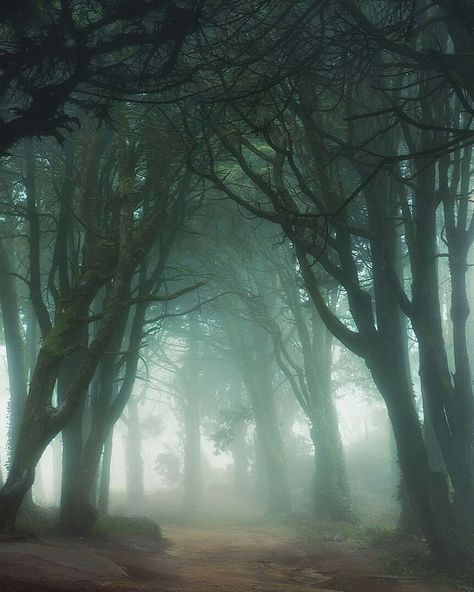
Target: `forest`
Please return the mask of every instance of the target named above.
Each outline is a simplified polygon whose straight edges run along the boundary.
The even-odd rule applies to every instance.
[[[474,222],[474,0],[17,0],[0,3],[0,592],[223,591],[449,592],[474,590],[474,375],[473,262]]]

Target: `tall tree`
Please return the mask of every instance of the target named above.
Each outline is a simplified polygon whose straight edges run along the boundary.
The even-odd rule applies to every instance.
[[[467,219],[466,199],[452,199],[461,188],[462,164],[470,161],[470,148],[463,148],[453,160],[446,153],[435,160],[429,158],[447,142],[438,136],[449,132],[435,129],[441,103],[449,119],[456,113],[447,95],[440,93],[435,98],[423,75],[413,81],[409,95],[416,87],[424,121],[392,123],[390,101],[382,91],[378,97],[380,110],[367,116],[368,106],[375,104],[370,83],[379,84],[377,76],[343,87],[339,96],[330,88],[321,99],[317,70],[312,81],[309,74],[279,89],[257,106],[231,107],[234,116],[207,118],[209,148],[217,140],[212,161],[208,159],[200,171],[214,186],[252,214],[279,224],[287,237],[293,241],[308,292],[327,328],[355,353],[364,358],[387,405],[394,430],[402,472],[425,535],[436,558],[449,564],[466,563],[469,553],[470,526],[463,518],[462,506],[472,497],[469,458],[472,413],[465,340],[466,306],[464,277],[471,234]],[[460,268],[452,268],[453,328],[458,340],[455,379],[452,384],[440,322],[437,269],[438,259],[436,213],[441,196],[446,196],[449,256]],[[403,314],[409,317],[420,347],[420,373],[424,395],[429,398],[431,419],[441,445],[455,493],[452,505],[443,476],[434,472],[430,466],[421,425],[413,399]],[[347,295],[352,319],[347,325],[331,310],[322,292],[314,261],[336,280]],[[409,253],[412,282],[410,300],[401,281],[399,259],[404,249]],[[240,182],[235,166],[255,188],[244,196],[238,187]],[[381,173],[388,162],[398,163],[397,174],[389,177]],[[401,239],[396,221],[401,219],[405,228]],[[406,145],[414,156],[399,155]],[[325,108],[332,98],[336,101],[332,109]]]
[[[0,495],[0,525],[4,528],[13,522],[20,503],[33,480],[34,468],[47,444],[70,420],[83,401],[94,373],[128,305],[144,306],[147,302],[167,300],[177,295],[133,294],[133,282],[137,268],[157,241],[158,230],[170,222],[165,214],[170,203],[174,203],[176,185],[170,185],[167,192],[143,191],[143,177],[137,175],[140,157],[134,148],[134,141],[127,141],[127,135],[132,133],[123,111],[116,121],[120,129],[109,149],[114,153],[116,165],[116,183],[113,189],[100,186],[98,166],[102,149],[97,131],[88,133],[86,143],[89,150],[84,164],[84,182],[76,199],[77,211],[84,230],[79,233],[80,263],[78,269],[65,257],[54,260],[48,283],[56,303],[53,319],[43,298],[40,250],[41,232],[37,195],[27,192],[27,211],[31,229],[29,266],[31,298],[43,337],[35,367],[31,377],[28,396],[15,455],[7,481]],[[63,399],[55,406],[53,400],[54,387],[64,359],[75,351],[78,331],[93,320],[99,323],[94,336],[82,351],[80,363]],[[97,318],[89,319],[89,307],[101,289],[108,283],[110,287]],[[77,244],[62,232],[65,227],[59,227],[56,247],[61,254],[77,249]],[[174,152],[169,152],[169,175],[180,169],[179,159]],[[129,359],[128,378],[120,388],[124,393],[135,372]],[[63,240],[67,241],[65,248],[60,249]],[[181,177],[174,179],[179,186]]]

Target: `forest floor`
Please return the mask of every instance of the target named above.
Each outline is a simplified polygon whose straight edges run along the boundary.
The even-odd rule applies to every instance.
[[[135,544],[133,549],[85,541],[70,541],[62,539],[49,539],[35,543],[31,542],[4,543],[0,545],[0,592],[247,592],[278,592],[282,591],[309,592],[451,592],[464,589],[417,579],[383,573],[377,552],[336,541],[297,542],[294,535],[278,527],[222,526],[209,527],[180,525],[166,527],[164,534],[169,542],[165,550],[141,548]]]

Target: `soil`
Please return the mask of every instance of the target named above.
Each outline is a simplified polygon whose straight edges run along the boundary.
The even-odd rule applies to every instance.
[[[292,536],[277,529],[241,527],[198,527],[180,526],[165,528],[165,535],[170,543],[165,551],[124,549],[86,541],[49,540],[36,543],[11,543],[0,545],[0,592],[261,592],[326,592],[330,591],[349,592],[454,592],[455,588],[412,579],[381,574],[375,552],[364,549],[358,549],[337,541],[310,543],[295,542]]]

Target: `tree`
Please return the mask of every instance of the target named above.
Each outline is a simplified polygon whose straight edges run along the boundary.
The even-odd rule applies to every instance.
[[[17,3],[14,7],[2,8],[2,32],[0,76],[2,81],[0,93],[1,133],[0,154],[3,155],[20,140],[26,137],[51,135],[61,140],[64,131],[70,132],[78,118],[70,109],[70,105],[79,105],[102,119],[107,119],[114,98],[162,90],[166,79],[173,75],[183,43],[199,23],[201,3],[189,1],[182,9],[171,3],[164,7],[159,3],[138,0],[126,6],[121,1],[111,2],[74,0],[53,4],[45,1]]]
[[[445,152],[450,121],[460,117],[459,104],[441,92],[436,96],[425,75],[416,73],[406,94],[420,105],[423,121],[392,119],[393,102],[382,89],[375,99],[370,85],[383,85],[377,73],[335,88],[320,83],[317,68],[312,79],[310,71],[275,90],[259,106],[229,106],[206,120],[209,159],[194,160],[194,166],[218,189],[254,215],[278,224],[294,244],[307,289],[327,328],[345,345],[364,358],[387,405],[394,430],[402,472],[424,532],[435,557],[449,564],[468,562],[470,530],[460,509],[472,495],[470,488],[471,396],[465,333],[467,313],[465,284],[466,256],[472,240],[467,217],[467,191],[462,189],[463,168],[470,160],[470,148],[462,148],[451,157]],[[418,414],[414,407],[403,314],[410,319],[420,347],[420,373],[424,395],[429,399],[431,419],[444,452],[453,488],[458,490],[451,505],[443,477],[431,470]],[[455,382],[451,381],[440,321],[437,270],[438,258],[436,212],[443,195],[448,236],[446,240],[451,263],[453,335],[457,352]],[[343,323],[326,303],[313,262],[334,278],[346,294],[352,317],[350,324]],[[399,262],[404,250],[409,254],[412,279],[411,300],[405,292]],[[250,182],[252,187],[244,195],[238,186]],[[383,172],[390,164],[396,173],[390,178]],[[408,145],[409,155],[399,154]],[[405,226],[400,233],[399,220]]]
[[[308,14],[287,0],[278,0],[270,10],[265,0],[232,2],[232,6],[218,0],[187,0],[179,3],[138,0],[128,3],[118,0],[65,0],[57,4],[44,0],[37,1],[23,0],[14,5],[1,8],[0,81],[0,155],[5,155],[18,141],[29,137],[52,136],[60,140],[78,124],[77,106],[100,121],[109,121],[111,109],[117,101],[132,100],[136,103],[153,104],[174,101],[176,97],[164,98],[165,91],[181,88],[184,94],[198,95],[206,102],[208,81],[216,88],[215,67],[225,74],[227,81],[239,79],[240,74],[255,63],[286,50],[287,44],[302,43],[292,37],[293,28]],[[295,66],[287,60],[277,68],[274,76],[281,76],[283,69],[290,70]],[[247,87],[246,93],[257,93],[257,88]]]
[[[128,306],[136,304],[138,308],[153,301],[165,301],[189,290],[185,287],[180,293],[160,295],[152,293],[160,272],[144,293],[133,294],[135,272],[152,248],[159,243],[160,230],[173,220],[163,216],[182,194],[172,192],[180,183],[180,177],[174,177],[177,185],[170,184],[165,192],[150,183],[144,192],[143,177],[137,175],[141,157],[135,150],[126,114],[123,110],[116,120],[120,130],[110,148],[117,164],[114,187],[100,186],[98,164],[101,156],[100,135],[92,130],[86,137],[88,152],[84,166],[84,182],[74,204],[81,219],[79,267],[75,266],[76,259],[66,256],[77,249],[77,244],[68,233],[68,224],[64,219],[56,238],[56,258],[48,281],[55,300],[55,310],[53,319],[43,298],[40,253],[40,232],[37,196],[31,193],[27,194],[27,210],[30,226],[36,230],[30,234],[30,284],[31,298],[43,337],[34,370],[31,377],[28,396],[17,445],[9,476],[0,495],[0,526],[4,528],[13,524],[20,502],[33,481],[35,466],[47,444],[70,420],[84,399],[91,380]],[[92,321],[97,321],[97,328],[89,343],[84,343],[76,372],[57,406],[53,402],[54,387],[65,358],[77,350],[77,334]],[[109,288],[97,316],[89,316],[89,307],[98,294],[107,284]],[[135,348],[121,391],[122,395],[134,380],[137,354]],[[167,173],[174,175],[180,167],[178,154],[168,151]],[[117,409],[109,419],[118,418],[126,401],[119,396],[115,404]],[[104,434],[98,446],[103,446]]]
[[[302,288],[302,278],[297,277],[297,265],[294,253],[289,249],[280,248],[281,256],[276,265],[284,313],[291,315],[291,321],[297,332],[292,344],[290,340],[282,334],[282,329],[271,319],[267,320],[274,342],[274,347],[278,365],[290,383],[292,390],[309,422],[311,439],[314,445],[315,469],[315,482],[314,501],[316,514],[326,520],[352,521],[354,517],[350,496],[342,442],[339,430],[337,414],[332,389],[332,335],[326,330],[315,308]],[[330,286],[328,299],[330,308],[334,310],[337,294],[331,294]]]

